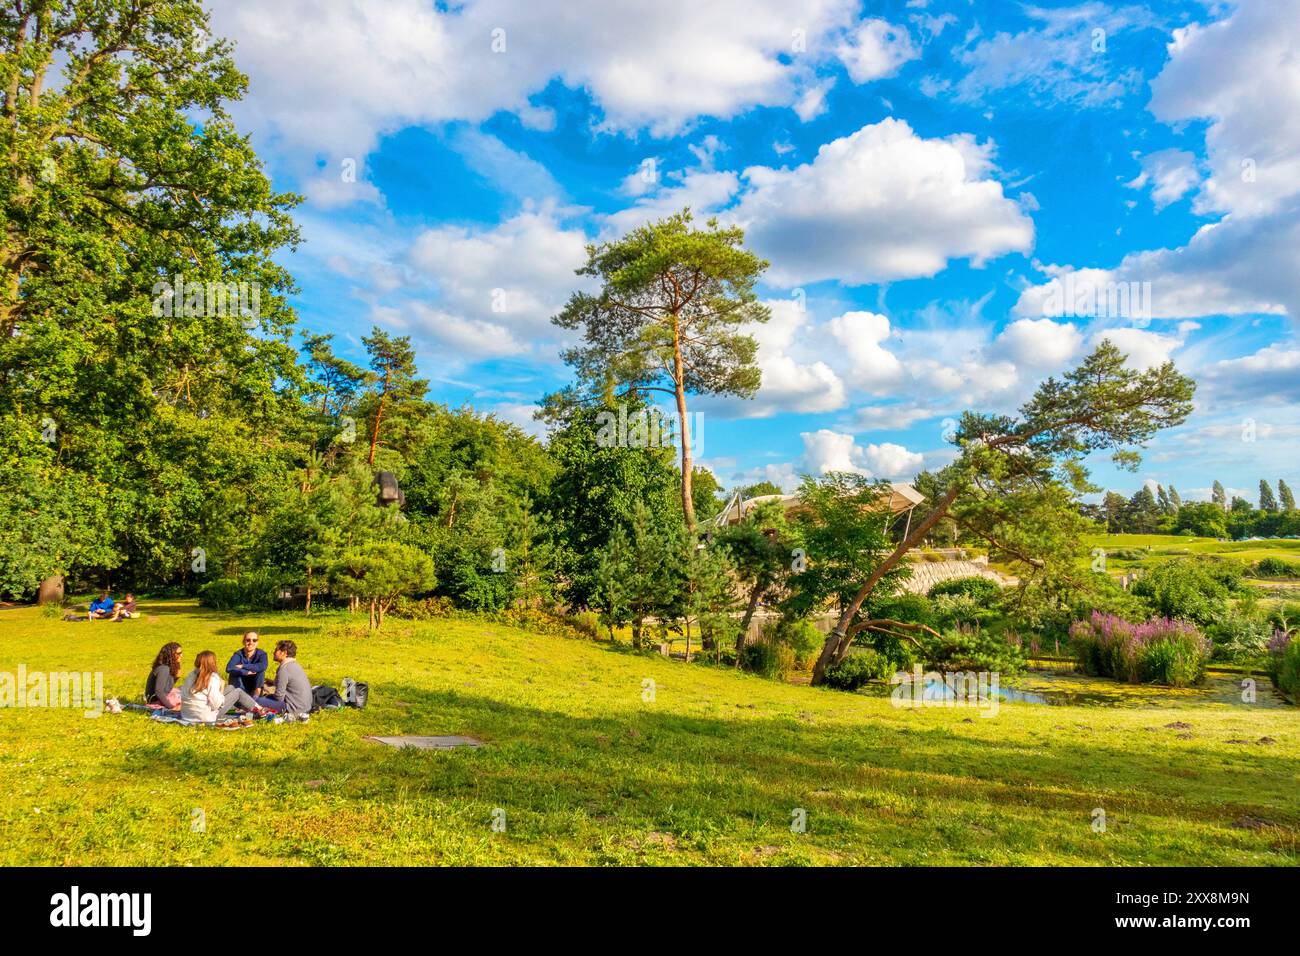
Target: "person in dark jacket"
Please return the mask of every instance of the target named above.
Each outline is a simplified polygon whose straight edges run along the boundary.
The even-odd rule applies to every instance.
[[[176,642],[168,642],[159,650],[146,683],[145,694],[145,704],[157,704],[169,709],[177,709],[180,704],[179,689],[175,687],[181,671],[182,646]]]
[[[269,662],[265,651],[258,647],[259,634],[250,631],[243,636],[243,646],[233,654],[226,667],[230,684],[243,690],[251,696],[256,697],[261,692]]]

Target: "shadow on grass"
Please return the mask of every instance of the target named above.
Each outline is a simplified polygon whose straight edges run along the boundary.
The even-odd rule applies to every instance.
[[[1071,741],[1040,745],[981,736],[955,718],[952,726],[874,723],[852,728],[756,714],[735,720],[657,712],[650,707],[606,716],[580,716],[464,693],[394,685],[380,688],[369,710],[317,714],[306,727],[259,727],[239,733],[234,753],[202,746],[156,747],[156,739],[122,753],[121,772],[165,779],[169,773],[265,786],[286,796],[305,793],[308,782],[326,781],[326,794],[343,805],[453,798],[653,826],[675,832],[740,829],[752,822],[787,818],[793,806],[816,812],[824,833],[853,834],[848,849],[863,851],[875,834],[909,828],[908,840],[938,839],[957,851],[970,834],[957,835],[965,821],[995,819],[1002,828],[1029,827],[1014,852],[1032,853],[1042,844],[1068,853],[1101,799],[1111,818],[1153,817],[1164,821],[1149,834],[1173,845],[1192,823],[1230,828],[1245,816],[1269,820],[1268,831],[1239,836],[1255,848],[1296,855],[1300,811],[1293,793],[1294,763],[1257,750],[1236,754],[1237,768],[1206,770],[1205,751],[1164,742],[1141,746]],[[487,748],[446,752],[395,750],[361,738],[374,734],[463,734],[483,739]],[[262,735],[296,733],[292,751]],[[167,726],[163,731],[185,734],[197,731]]]

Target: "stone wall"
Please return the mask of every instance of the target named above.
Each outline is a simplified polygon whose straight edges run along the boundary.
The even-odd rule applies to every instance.
[[[986,556],[970,560],[953,560],[938,562],[917,561],[908,563],[913,572],[911,576],[903,585],[903,593],[924,594],[937,584],[951,579],[975,576],[989,578],[1004,587],[1016,583],[1015,579],[1003,576],[990,568]]]

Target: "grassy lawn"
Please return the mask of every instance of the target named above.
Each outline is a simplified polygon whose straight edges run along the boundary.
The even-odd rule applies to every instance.
[[[615,647],[463,621],[389,624],[382,636],[368,637],[338,614],[233,616],[181,602],[150,602],[146,619],[119,625],[58,623],[29,608],[0,609],[0,671],[101,670],[107,694],[137,700],[153,655],[166,640],[181,640],[187,657],[212,648],[223,665],[244,629],[254,627],[269,641],[291,636],[313,682],[339,685],[345,675],[371,682],[371,706],[314,716],[307,725],[260,726],[232,732],[159,725],[133,713],[89,719],[73,709],[0,710],[6,786],[0,797],[0,864],[177,865],[266,864],[1296,864],[1300,859],[1300,715],[1296,709],[1150,690],[1132,708],[1004,704],[995,718],[964,708],[895,709],[887,698],[798,687]],[[397,751],[363,739],[368,734],[471,734],[489,742],[482,750]],[[793,809],[807,810],[807,833],[790,832]],[[1105,809],[1107,830],[1092,832],[1092,811]],[[506,832],[491,830],[495,808],[505,810]],[[194,809],[204,811],[206,832],[192,832]],[[642,700],[646,678],[654,680],[654,701]]]
[[[1300,560],[1300,539],[1284,539],[1233,541],[1221,541],[1211,538],[1171,535],[1099,534],[1085,537],[1089,549],[1101,547],[1109,551],[1120,549],[1150,549],[1150,554],[1141,560],[1133,561],[1108,555],[1108,563],[1129,566],[1193,555],[1215,556],[1229,558],[1245,563],[1252,563],[1266,557]]]

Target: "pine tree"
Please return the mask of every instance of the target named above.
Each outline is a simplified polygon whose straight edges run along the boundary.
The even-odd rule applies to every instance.
[[[392,440],[385,442],[382,436],[394,434],[400,426],[410,424],[403,420],[421,403],[428,386],[427,380],[419,379],[413,350],[409,337],[392,337],[378,327],[373,327],[371,335],[362,339],[370,357],[374,385],[372,394],[368,396],[371,407],[369,450],[367,464],[374,467],[378,446],[393,444]]]
[[[661,221],[642,226],[618,240],[588,247],[589,260],[578,273],[601,281],[599,293],[576,292],[553,321],[557,326],[583,332],[583,344],[565,351],[564,360],[576,369],[583,384],[601,394],[613,386],[623,389],[622,397],[662,391],[675,397],[678,419],[677,439],[681,449],[681,496],[686,525],[693,532],[696,526],[692,481],[694,474],[687,394],[753,397],[761,382],[756,340],[746,330],[769,319],[770,309],[761,303],[753,287],[769,264],[744,248],[743,230],[709,221],[704,229],[694,229],[689,209]]]
[[[1124,529],[1123,517],[1128,502],[1122,495],[1109,490],[1104,497],[1102,507],[1105,516],[1107,533],[1114,534],[1122,533]]]
[[[1259,508],[1261,511],[1274,512],[1278,510],[1278,505],[1271,488],[1266,480],[1261,479],[1259,483]]]

